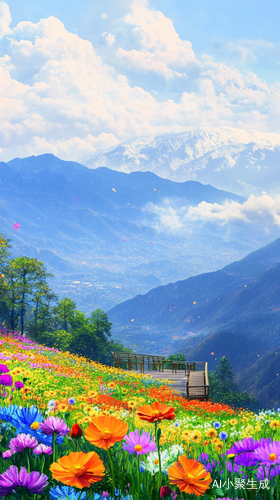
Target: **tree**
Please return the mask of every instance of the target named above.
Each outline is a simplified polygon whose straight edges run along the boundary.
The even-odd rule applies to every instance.
[[[5,299],[11,311],[11,327],[14,332],[15,326],[15,314],[20,317],[20,323],[21,335],[24,331],[25,315],[30,307],[30,302],[38,300],[32,296],[37,293],[37,297],[41,297],[39,292],[42,287],[46,289],[47,286],[46,281],[46,277],[53,277],[53,274],[47,274],[43,262],[39,262],[36,258],[20,257],[15,259],[12,259],[9,265],[7,278],[8,290]]]
[[[113,359],[108,347],[109,339],[112,336],[110,332],[112,323],[109,322],[107,314],[98,308],[97,310],[93,311],[90,318],[86,318],[84,314],[80,311],[76,311],[74,318],[71,321],[71,332],[73,332],[72,341],[69,346],[69,349],[82,356],[90,358],[91,360],[98,361],[104,364],[112,364]]]
[[[246,393],[247,392],[241,393],[235,381],[235,376],[231,365],[226,357],[220,359],[215,371],[209,371],[209,397],[211,401],[235,406],[236,407],[246,407],[256,412],[259,408],[259,404],[257,400]]]
[[[176,353],[171,355],[167,358],[167,359],[164,365],[166,369],[172,369],[172,361],[178,360],[183,362],[184,364],[185,362],[185,355],[182,353]]]
[[[0,306],[1,308],[1,303],[4,299],[8,290],[8,286],[6,281],[6,277],[7,271],[9,264],[9,258],[10,254],[7,250],[13,246],[10,243],[11,239],[7,238],[4,234],[0,233]]]
[[[219,386],[222,393],[233,391],[238,391],[238,388],[236,383],[235,382],[235,376],[233,372],[232,366],[229,362],[228,360],[225,356],[220,359],[220,360],[216,368],[216,371],[215,376],[218,382],[219,382]]]
[[[34,305],[31,311],[32,318],[30,318],[29,325],[28,324],[30,333],[32,333],[34,338],[36,338],[39,332],[47,328],[47,327],[51,321],[52,313],[50,309],[50,303],[54,301],[58,301],[58,297],[49,287],[45,280],[45,276],[54,276],[51,274],[39,276],[31,301]]]
[[[66,297],[60,301],[59,302],[58,306],[57,306],[53,308],[53,317],[55,324],[56,327],[61,326],[63,330],[67,331],[67,328],[71,327],[70,326],[71,322],[74,318],[76,307],[75,303],[70,299]]]

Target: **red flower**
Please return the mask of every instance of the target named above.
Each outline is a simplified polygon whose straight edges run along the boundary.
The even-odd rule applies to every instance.
[[[76,423],[72,426],[70,433],[70,436],[73,440],[73,438],[77,439],[81,437],[83,434],[83,432],[80,426]]]
[[[172,491],[169,486],[162,486],[160,490],[160,498],[164,498],[170,495],[171,495]]]

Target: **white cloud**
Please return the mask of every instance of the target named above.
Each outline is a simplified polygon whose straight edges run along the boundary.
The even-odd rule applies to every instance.
[[[130,13],[126,16],[125,21],[128,25],[134,26],[133,33],[135,40],[140,44],[141,50],[126,50],[119,48],[116,53],[117,56],[124,65],[128,64],[139,71],[153,71],[167,78],[174,76],[180,76],[182,71],[186,69],[187,65],[191,62],[197,62],[190,41],[182,41],[176,31],[171,20],[167,18],[159,11],[152,10],[147,7],[148,2],[140,1],[134,1]]]
[[[113,45],[115,42],[115,36],[113,34],[109,33],[108,34],[105,38],[106,39],[109,46]]]
[[[107,17],[106,13],[104,13],[100,16],[104,19]]]
[[[149,224],[155,229],[161,232],[179,232],[189,231],[193,224],[200,223],[214,223],[221,226],[226,226],[232,223],[239,223],[249,224],[258,228],[263,228],[272,230],[276,226],[280,227],[280,195],[272,197],[263,192],[262,196],[256,196],[252,195],[242,204],[235,201],[227,201],[223,204],[202,202],[196,207],[190,206],[182,206],[179,199],[164,199],[160,206],[149,202],[144,208],[144,212],[156,215],[155,219]],[[146,225],[149,222],[145,220]]]
[[[160,12],[150,8],[148,3],[141,0],[133,3],[132,8],[123,21],[123,27],[132,32],[131,51],[118,46],[114,60],[119,66],[106,65],[90,42],[66,30],[62,22],[53,16],[38,22],[22,21],[9,32],[10,16],[7,4],[1,2],[2,22],[2,34],[8,35],[5,42],[6,52],[0,60],[0,145],[2,149],[1,160],[8,160],[16,156],[23,156],[51,151],[65,159],[77,159],[101,148],[111,147],[122,141],[141,136],[183,131],[192,126],[224,126],[280,132],[280,87],[270,87],[249,71],[243,74],[238,70],[205,57],[200,60],[196,58],[190,42],[181,40],[171,21]],[[154,71],[163,77],[182,82],[181,98],[176,100],[163,98],[159,89],[150,92],[135,83],[140,71]],[[106,32],[107,51],[112,51],[111,47],[117,45],[113,34]],[[125,73],[129,67],[135,79],[132,87]],[[189,82],[191,91],[184,87]]]
[[[0,39],[1,39],[5,36],[11,33],[9,26],[12,20],[8,5],[4,2],[0,2]]]
[[[221,43],[221,51],[228,54],[233,57],[235,61],[240,63],[243,65],[253,65],[262,61],[279,64],[280,52],[280,43],[275,44],[266,40],[261,40],[239,39],[239,40],[232,42]]]

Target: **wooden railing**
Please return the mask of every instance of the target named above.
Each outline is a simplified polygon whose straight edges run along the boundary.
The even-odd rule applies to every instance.
[[[125,365],[125,367],[128,367],[128,370],[132,370],[134,366],[138,371],[138,365],[139,365],[141,373],[144,373],[145,363],[149,369],[155,370],[156,368],[160,371],[164,372],[164,364],[165,358],[164,356],[150,355],[140,354],[125,352],[112,352],[114,359],[116,368],[121,368],[121,366]]]
[[[187,362],[188,370],[188,377],[186,385],[187,398],[192,399],[202,399],[209,400],[209,390],[208,367],[208,362]],[[197,370],[198,367],[202,367],[202,370]]]

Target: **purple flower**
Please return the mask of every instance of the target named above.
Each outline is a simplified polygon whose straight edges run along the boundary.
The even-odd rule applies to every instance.
[[[42,433],[48,435],[52,435],[56,432],[59,436],[66,436],[70,430],[64,421],[58,417],[54,417],[52,416],[50,417],[49,417],[44,421],[39,424],[41,429]]]
[[[267,444],[270,444],[271,443],[271,439],[270,437],[268,438],[261,438],[260,441],[259,440],[261,446],[263,446]]]
[[[29,494],[38,494],[42,492],[42,489],[48,485],[48,478],[45,474],[41,474],[37,471],[32,471],[31,473],[27,473],[26,469],[22,466],[18,475],[18,486],[27,488]]]
[[[276,441],[260,446],[254,451],[254,457],[261,462],[261,464],[265,465],[269,465],[271,466],[280,464],[280,443],[279,441]]]
[[[23,451],[26,448],[31,448],[32,450],[38,446],[38,441],[32,436],[28,434],[22,433],[18,434],[15,438],[11,439],[9,446],[9,447],[13,452],[14,453]]]
[[[127,434],[124,438],[127,442],[123,445],[123,449],[127,451],[131,454],[133,453],[137,453],[137,457],[139,455],[150,453],[152,451],[158,450],[156,444],[150,437],[150,433],[143,431],[141,436],[139,435],[139,431],[137,428],[134,432],[130,432],[128,436]]]
[[[11,449],[9,450],[8,450],[2,453],[2,457],[5,459],[7,459],[11,457],[14,453]]]
[[[249,452],[245,452],[241,454],[236,456],[234,462],[237,465],[242,467],[246,467],[255,466],[259,461],[258,459],[254,457],[254,453]]]
[[[71,405],[76,403],[76,400],[73,398],[69,398],[68,401],[69,404]]]
[[[24,388],[24,384],[20,381],[16,381],[14,385],[17,390],[18,388],[18,390],[22,388]]]
[[[226,455],[231,454],[238,454],[246,452],[254,452],[254,450],[258,448],[260,445],[259,441],[255,440],[254,439],[250,437],[251,438],[245,438],[235,443],[234,444],[226,453]]]
[[[0,495],[3,496],[9,495],[14,489],[14,488],[18,486],[18,470],[16,466],[13,465],[3,473],[0,476]]]
[[[33,453],[36,453],[34,454],[39,455],[43,453],[48,454],[46,455],[51,455],[53,452],[52,448],[49,446],[43,445],[45,444],[40,443],[34,450],[33,448]]]
[[[9,369],[6,365],[2,364],[0,364],[0,373],[9,373],[10,370]]]
[[[242,477],[244,477],[244,476],[239,466],[234,463],[232,465],[232,463],[230,460],[227,465],[227,470],[230,472],[242,473]],[[233,471],[232,469],[233,467]]]
[[[216,468],[216,464],[215,464],[214,460],[209,458],[209,454],[202,452],[200,457],[198,457],[198,460],[204,465],[207,472],[212,472],[212,470]]]
[[[10,375],[6,375],[4,374],[5,375],[0,375],[0,385],[5,386],[12,386],[13,384],[13,380],[11,376]]]

